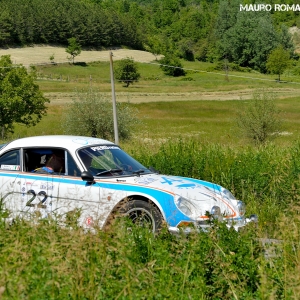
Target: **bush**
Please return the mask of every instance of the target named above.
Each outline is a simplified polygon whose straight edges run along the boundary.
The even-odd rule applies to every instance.
[[[77,92],[76,97],[71,104],[67,106],[67,108],[63,124],[65,134],[80,135],[96,137],[107,139],[113,139],[114,135],[113,110],[111,100],[105,98],[102,94],[91,89],[85,91]],[[139,122],[136,116],[136,110],[132,109],[125,103],[117,103],[117,115],[119,138],[124,140],[130,138],[133,126]]]
[[[298,76],[300,75],[300,64],[298,62],[294,62],[293,66],[287,71],[289,71],[291,75]]]
[[[300,165],[300,141],[296,142],[293,146],[287,148],[271,145],[257,148],[249,147],[238,150],[222,146],[200,143],[195,140],[173,140],[150,152],[149,145],[136,147],[136,155],[145,165],[149,163],[163,172],[206,179],[230,187],[240,199],[256,201],[259,215],[265,214],[276,219],[276,230],[272,236],[268,235],[265,221],[261,218],[258,225],[250,224],[238,232],[227,228],[223,223],[213,222],[211,230],[207,231],[193,232],[189,235],[180,234],[176,236],[170,235],[165,227],[155,236],[145,228],[129,224],[123,219],[119,219],[108,232],[97,231],[84,233],[80,227],[59,227],[60,219],[43,219],[31,224],[23,220],[18,219],[10,226],[0,218],[0,299],[7,299],[183,299],[300,299],[299,283],[300,231],[299,181]],[[7,213],[2,210],[0,197],[0,217],[5,218]],[[279,207],[275,214],[272,210],[274,206]],[[275,239],[273,245],[266,237]]]
[[[161,65],[160,67],[163,71],[165,75],[176,77],[183,76],[185,76],[186,73],[182,67],[182,65],[179,59],[178,58],[169,56],[166,56],[160,60],[159,61]]]
[[[253,94],[253,97],[249,104],[247,108],[240,112],[237,117],[237,125],[242,135],[254,142],[256,144],[264,144],[267,140],[271,138],[275,138],[278,134],[281,127],[280,111],[276,107],[274,101],[275,99],[274,94],[268,93],[265,91],[258,91]]]
[[[138,81],[141,75],[138,71],[137,65],[133,60],[129,58],[126,58],[116,62],[116,66],[115,75],[116,79],[122,82],[124,82],[126,87],[127,87],[134,82]]]

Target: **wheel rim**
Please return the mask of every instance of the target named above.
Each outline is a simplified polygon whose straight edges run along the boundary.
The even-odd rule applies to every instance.
[[[126,214],[133,223],[139,225],[137,226],[147,227],[153,231],[154,233],[155,231],[155,221],[152,215],[148,210],[141,208],[134,208],[130,210],[126,213]]]

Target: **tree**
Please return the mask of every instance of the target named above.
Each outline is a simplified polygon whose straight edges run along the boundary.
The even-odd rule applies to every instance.
[[[147,44],[144,45],[145,50],[149,51],[150,52],[154,55],[156,60],[157,60],[157,56],[161,53],[162,53],[163,49],[163,43],[160,37],[156,35],[152,35],[154,36],[149,36],[148,39]]]
[[[160,67],[166,75],[177,77],[180,76],[185,76],[186,73],[185,72],[179,59],[175,57],[170,56],[166,56],[158,61],[161,63]]]
[[[276,30],[271,12],[265,11],[239,11],[239,5],[238,0],[228,1],[230,0],[224,0],[220,2],[218,15],[214,32],[217,39],[216,43],[216,47],[219,58],[228,58],[229,62],[233,62],[244,67],[250,67],[263,72],[267,72],[266,64],[267,58],[270,52],[280,44],[283,44],[285,49],[291,49],[292,52],[291,36],[286,27],[282,26],[280,31]]]
[[[179,56],[184,59],[188,61],[194,61],[195,59],[193,49],[194,43],[189,39],[182,39],[179,43],[178,41]]]
[[[114,139],[113,109],[111,100],[107,99],[100,93],[92,89],[77,91],[76,96],[71,104],[68,105],[65,115],[63,125],[65,134],[82,135],[102,138],[105,139]],[[117,102],[117,117],[119,137],[124,140],[130,138],[133,128],[138,122],[136,110],[132,109],[127,103],[121,103]]]
[[[74,65],[74,60],[76,56],[80,55],[81,51],[81,46],[77,43],[76,38],[73,37],[68,39],[68,47],[66,48],[66,52],[71,55],[71,57]]]
[[[46,113],[47,108],[44,103],[51,102],[43,96],[38,86],[34,82],[36,76],[35,72],[28,73],[25,67],[21,65],[13,65],[9,55],[5,55],[0,57],[0,127],[2,140],[6,137],[8,133],[14,133],[14,123],[19,123],[28,126],[33,126],[37,124]]]
[[[283,48],[289,52],[291,57],[295,54],[295,44],[297,44],[295,40],[295,43],[294,43],[292,34],[289,31],[289,26],[288,28],[285,24],[281,24],[279,33],[278,34],[278,42],[280,46],[281,44]]]
[[[220,40],[219,46],[220,56],[228,58],[229,62],[233,62],[245,67],[250,67],[258,70],[262,72],[266,72],[266,63],[267,57],[271,50],[275,48],[278,43],[278,36],[272,22],[271,15],[267,12],[260,11],[262,12],[240,12],[237,17],[235,24],[226,31],[225,31]]]
[[[53,53],[52,56],[51,54],[49,58],[51,63],[52,64],[56,63],[54,61],[55,57]]]
[[[116,79],[122,81],[120,82],[124,82],[126,87],[127,87],[135,81],[138,81],[141,75],[138,71],[137,64],[132,60],[134,59],[126,58],[116,62],[116,64],[115,75]]]
[[[280,75],[287,69],[290,64],[290,56],[289,52],[282,47],[282,45],[280,45],[269,54],[266,65],[268,71],[274,74],[278,74],[278,79],[280,82]]]
[[[271,137],[275,138],[278,134],[281,127],[280,111],[276,108],[274,100],[275,100],[274,94],[270,93],[267,93],[267,91],[256,91],[253,95],[253,97],[249,104],[247,108],[246,108],[238,114],[237,121],[237,125],[242,135],[254,142],[256,144],[263,144]]]

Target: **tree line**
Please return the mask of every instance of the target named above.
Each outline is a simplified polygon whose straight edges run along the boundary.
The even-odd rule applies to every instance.
[[[0,46],[3,47],[13,45],[25,45],[45,43],[58,44],[66,45],[68,39],[74,37],[82,46],[102,48],[118,45],[123,45],[139,49],[142,47],[142,39],[138,36],[138,32],[135,22],[121,14],[114,9],[110,9],[89,1],[73,0],[75,1],[63,0],[17,0],[13,1],[7,0],[1,0],[0,5]]]
[[[136,49],[149,51],[156,55],[159,54],[191,60],[209,61],[209,62],[226,60],[243,67],[249,67],[262,72],[267,72],[266,64],[267,58],[271,51],[280,46],[292,56],[294,52],[291,36],[288,31],[288,27],[298,25],[300,18],[297,12],[279,12],[269,11],[252,12],[240,11],[240,5],[250,1],[244,0],[133,0],[0,0],[0,47],[19,45],[41,44],[42,43],[66,45],[69,38],[74,38],[82,47],[99,49],[124,46]],[[300,1],[296,0],[280,0],[275,3],[295,4]]]

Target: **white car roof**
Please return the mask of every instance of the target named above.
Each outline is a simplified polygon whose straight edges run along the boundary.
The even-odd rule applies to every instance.
[[[15,140],[11,142],[7,145],[6,149],[25,147],[53,147],[64,148],[68,149],[72,152],[76,151],[79,148],[90,145],[115,145],[111,142],[103,139],[81,136],[61,135],[49,135],[45,136],[36,136],[23,138]]]

